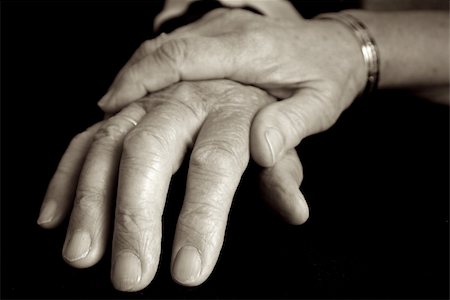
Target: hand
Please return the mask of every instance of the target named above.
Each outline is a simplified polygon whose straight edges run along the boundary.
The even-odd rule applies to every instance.
[[[352,32],[339,22],[327,20],[288,20],[266,17],[241,10],[215,10],[197,22],[181,28],[170,34],[145,42],[118,75],[108,92],[98,104],[106,111],[115,111],[132,101],[180,80],[199,80],[217,78],[226,78],[257,86],[280,98],[288,98],[283,101],[275,102],[260,110],[254,120],[251,131],[251,153],[256,162],[263,166],[271,166],[282,157],[285,151],[298,145],[304,137],[325,130],[334,124],[340,114],[364,88],[367,77],[367,71],[360,51],[360,47]]]
[[[91,127],[74,138],[64,155],[50,184],[42,206],[38,223],[45,228],[53,228],[61,222],[75,199],[63,251],[64,259],[72,266],[82,268],[92,266],[100,260],[106,248],[114,205],[113,195],[118,192],[115,206],[111,280],[118,290],[133,291],[142,289],[150,283],[156,272],[160,255],[161,231],[161,217],[171,176],[179,168],[188,150],[192,146],[185,198],[179,217],[174,238],[171,269],[173,278],[183,285],[198,285],[208,278],[216,262],[223,242],[228,213],[236,189],[249,160],[249,136],[251,120],[260,108],[274,101],[268,94],[256,88],[225,80],[201,82],[182,82],[131,104],[110,118]],[[302,178],[301,166],[295,151],[291,150],[273,168],[265,169],[261,176],[264,193],[270,202],[292,223],[301,224],[308,218],[308,208],[298,188]]]

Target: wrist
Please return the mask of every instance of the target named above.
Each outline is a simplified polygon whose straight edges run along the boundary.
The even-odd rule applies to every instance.
[[[332,13],[322,14],[316,17],[316,19],[333,21],[337,25],[344,29],[348,33],[347,36],[351,35],[352,42],[348,38],[348,43],[344,42],[341,42],[350,45],[353,50],[358,49],[358,55],[354,52],[348,56],[349,59],[358,57],[359,59],[354,60],[356,66],[361,66],[355,68],[355,84],[359,94],[367,94],[376,89],[378,84],[380,67],[379,52],[375,41],[370,33],[364,23],[357,18],[345,12],[340,12],[338,13]],[[365,69],[364,73],[358,72],[358,70]]]

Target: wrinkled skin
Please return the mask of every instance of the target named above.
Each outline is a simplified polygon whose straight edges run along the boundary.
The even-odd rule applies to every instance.
[[[182,82],[132,103],[113,116],[91,127],[73,139],[62,159],[51,181],[43,203],[38,223],[44,228],[53,228],[61,222],[66,214],[70,212],[70,221],[63,250],[64,259],[72,266],[82,268],[92,266],[100,260],[105,251],[110,230],[113,230],[112,268],[111,273],[112,282],[117,289],[125,291],[135,291],[145,288],[152,280],[156,272],[160,256],[161,234],[161,218],[171,176],[178,170],[186,154],[190,152],[190,160],[185,198],[177,224],[172,253],[172,275],[175,281],[185,285],[198,285],[208,278],[218,258],[223,241],[230,206],[241,177],[249,161],[250,153],[249,137],[252,120],[259,109],[276,100],[268,94],[257,88],[226,80],[199,82]],[[302,169],[296,152],[292,149],[274,167],[263,170],[260,176],[264,195],[272,206],[291,223],[302,224],[308,217],[308,208],[298,188],[302,179]]]
[[[300,18],[287,18],[263,16],[243,10],[218,9],[211,12],[198,21],[155,39],[144,42],[117,76],[108,92],[98,104],[105,111],[113,112],[150,92],[156,91],[178,81],[214,79],[224,78],[259,87],[276,97],[284,100],[273,103],[260,110],[254,120],[250,134],[252,158],[261,166],[273,166],[275,162],[282,158],[284,153],[298,145],[304,137],[326,130],[332,126],[341,114],[364,88],[367,80],[367,68],[364,62],[359,43],[352,31],[338,21],[332,20],[307,20]]]

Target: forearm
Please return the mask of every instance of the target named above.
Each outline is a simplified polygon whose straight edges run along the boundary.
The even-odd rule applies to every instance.
[[[448,11],[414,11],[392,12],[375,12],[360,10],[350,10],[344,11],[361,20],[367,27],[377,44],[380,58],[380,67],[379,88],[420,88],[440,86],[449,84],[449,22]]]

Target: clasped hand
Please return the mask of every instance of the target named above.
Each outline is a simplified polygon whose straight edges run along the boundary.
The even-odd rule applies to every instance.
[[[304,137],[326,130],[334,124],[340,115],[364,88],[367,80],[367,68],[364,62],[360,46],[353,32],[339,22],[327,20],[305,20],[300,17],[290,18],[262,16],[243,10],[216,9],[196,22],[180,28],[169,34],[162,35],[155,39],[144,42],[134,55],[118,74],[108,92],[99,103],[104,111],[113,112],[149,93],[156,91],[178,81],[191,80],[228,79],[262,88],[272,95],[283,100],[268,105],[260,110],[255,117],[250,134],[251,156],[260,166],[269,167],[283,157],[284,153],[298,145]]]
[[[103,255],[108,237],[110,219],[114,214],[114,227],[112,261],[112,282],[118,290],[137,291],[148,285],[155,274],[159,260],[161,236],[161,217],[171,176],[179,167],[188,150],[192,149],[184,202],[179,217],[173,244],[171,269],[173,278],[183,285],[199,285],[209,276],[217,260],[223,241],[227,218],[235,190],[251,156],[263,169],[261,177],[265,197],[290,223],[301,224],[308,218],[308,208],[299,187],[303,175],[300,162],[294,149],[304,137],[329,128],[365,85],[365,68],[357,41],[349,30],[330,21],[270,18],[239,10],[215,10],[196,22],[143,44],[119,73],[100,105],[105,111],[118,113],[111,118],[93,126],[75,138],[67,150],[51,182],[42,207],[39,223],[48,228],[56,226],[70,209],[75,198],[63,252],[66,262],[77,267],[87,267],[96,263]],[[287,99],[276,101],[274,97]]]

